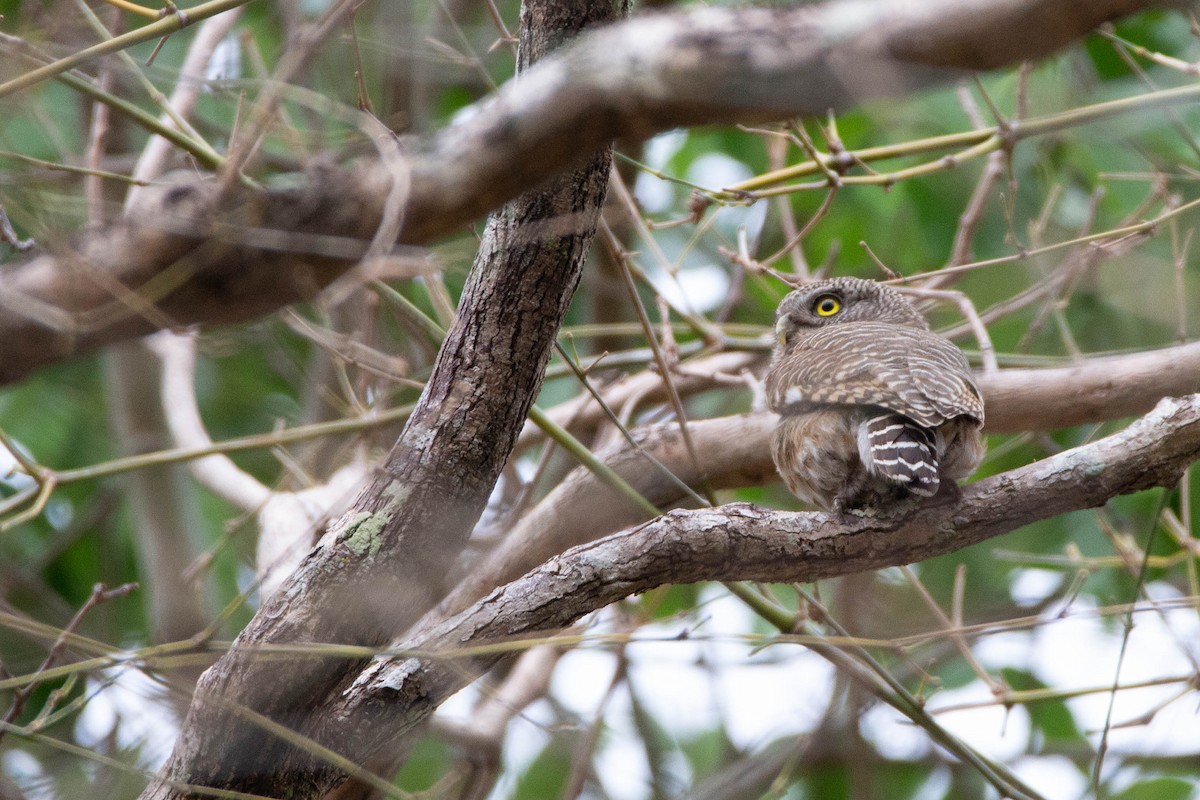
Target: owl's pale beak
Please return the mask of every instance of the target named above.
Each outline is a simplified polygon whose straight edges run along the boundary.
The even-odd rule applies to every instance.
[[[787,331],[789,321],[787,315],[782,315],[777,320],[774,327],[775,337],[777,341],[780,345],[786,344],[787,338]]]

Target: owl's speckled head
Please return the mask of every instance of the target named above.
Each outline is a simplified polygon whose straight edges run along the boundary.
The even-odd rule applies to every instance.
[[[858,322],[879,322],[929,330],[928,322],[903,295],[891,288],[869,280],[847,277],[841,277],[805,285],[787,295],[781,302],[777,310],[775,330],[780,343],[788,343],[797,332],[831,325]]]

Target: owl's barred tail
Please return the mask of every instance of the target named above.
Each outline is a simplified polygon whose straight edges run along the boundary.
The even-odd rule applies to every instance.
[[[934,432],[918,425],[906,417],[896,414],[882,414],[868,419],[864,424],[866,453],[861,454],[868,469],[890,481],[902,485],[912,494],[924,497],[931,497],[937,494],[940,483],[935,436]]]

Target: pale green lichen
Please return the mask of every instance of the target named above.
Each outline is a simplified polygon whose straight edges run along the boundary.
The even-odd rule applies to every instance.
[[[360,556],[372,557],[376,555],[381,546],[380,535],[388,517],[381,513],[371,514],[367,512],[358,512],[351,517],[345,528],[339,535],[339,540],[350,550]]]
[[[383,492],[389,499],[384,511],[391,512],[400,506],[407,498],[411,490],[409,486],[394,481],[385,488]]]
[[[360,511],[350,516],[336,533],[336,540],[358,556],[370,558],[374,557],[381,548],[383,531],[401,505],[407,498],[410,492],[409,487],[393,481],[382,492],[388,499],[383,508],[374,513]]]

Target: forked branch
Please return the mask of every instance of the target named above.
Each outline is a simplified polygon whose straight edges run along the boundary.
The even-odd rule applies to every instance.
[[[401,647],[435,655],[375,662],[345,694],[331,719],[361,719],[363,714],[384,714],[375,721],[400,733],[412,727],[499,656],[498,648],[477,656],[488,645],[551,632],[617,600],[668,583],[743,580],[774,582],[807,582],[919,561],[965,548],[1039,520],[1100,505],[1117,496],[1151,488],[1173,486],[1185,468],[1200,458],[1200,394],[1162,400],[1155,409],[1117,434],[970,485],[954,500],[941,498],[901,520],[851,518],[822,513],[782,512],[739,503],[712,509],[676,511],[598,541],[575,547],[494,591],[468,609]],[[477,655],[458,654],[463,648],[473,648]]]

